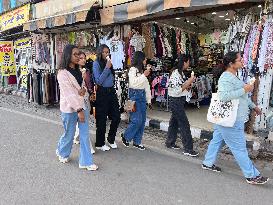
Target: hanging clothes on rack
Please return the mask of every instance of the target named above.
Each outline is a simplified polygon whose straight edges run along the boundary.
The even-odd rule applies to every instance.
[[[44,104],[51,105],[55,105],[53,104],[59,103],[59,88],[56,75],[55,73],[50,73],[47,71],[34,71],[34,73],[30,73],[28,76],[28,102],[32,102],[36,103],[40,105]]]

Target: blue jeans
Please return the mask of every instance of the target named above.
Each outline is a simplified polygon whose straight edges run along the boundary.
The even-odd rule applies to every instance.
[[[246,146],[246,141],[244,133],[244,122],[240,122],[236,121],[233,127],[225,127],[217,125],[214,125],[214,129],[213,138],[210,143],[207,152],[205,156],[205,160],[203,162],[204,165],[208,166],[212,166],[215,162],[217,158],[217,155],[220,150],[224,145],[225,142],[229,148],[234,156],[241,169],[243,173],[246,178],[251,178],[256,177],[260,175],[260,173],[255,167],[248,155],[248,152]]]
[[[130,115],[130,120],[129,125],[124,134],[125,139],[129,142],[133,139],[134,144],[139,145],[141,144],[142,139],[145,127],[146,117],[146,94],[144,89],[129,89],[129,96],[130,100],[132,100],[136,102],[136,112],[131,112]]]
[[[93,164],[93,158],[91,152],[90,146],[89,129],[89,116],[90,112],[88,109],[84,111],[85,117],[85,121],[84,123],[78,122],[78,115],[76,112],[72,113],[61,113],[64,129],[64,133],[60,138],[59,142],[58,143],[58,149],[59,155],[65,158],[69,157],[71,153],[73,142],[74,137],[77,123],[78,123],[80,138],[80,149],[79,164],[82,166],[89,166]]]

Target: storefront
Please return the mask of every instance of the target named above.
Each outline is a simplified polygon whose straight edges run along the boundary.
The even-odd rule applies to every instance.
[[[63,48],[69,43],[78,45],[82,47],[87,47],[92,45],[94,40],[93,36],[89,28],[91,28],[97,25],[99,15],[96,8],[96,1],[84,0],[71,3],[67,3],[67,1],[61,0],[57,2],[52,0],[45,1],[35,4],[32,15],[34,19],[29,21],[24,24],[24,31],[31,31],[32,33],[31,37],[32,45],[32,62],[33,60],[32,70],[28,76],[27,80],[28,82],[28,101],[36,103],[40,105],[55,105],[59,103],[59,90],[56,75],[56,71],[58,68]]]
[[[168,79],[173,66],[174,61],[179,53],[188,53],[191,57],[191,69],[195,72],[197,79],[192,88],[192,95],[187,108],[187,113],[192,126],[207,130],[212,128],[211,124],[207,123],[206,117],[207,111],[210,101],[211,93],[216,91],[218,78],[217,73],[217,68],[221,66],[224,53],[231,51],[239,51],[243,53],[244,59],[244,66],[238,74],[239,77],[247,83],[251,77],[255,76],[257,80],[256,87],[252,97],[259,105],[263,111],[263,116],[255,118],[252,113],[247,127],[249,132],[253,132],[253,124],[255,130],[264,129],[266,124],[266,116],[268,112],[272,77],[271,64],[268,57],[270,51],[268,47],[270,43],[270,39],[266,35],[265,29],[271,28],[271,19],[270,15],[271,10],[271,6],[263,1],[219,1],[219,3],[208,3],[204,6],[203,2],[172,3],[169,1],[161,1],[156,4],[152,2],[143,0],[142,4],[139,1],[101,10],[102,24],[106,25],[114,23],[120,25],[119,39],[124,46],[125,61],[119,57],[118,59],[119,63],[125,62],[124,68],[129,67],[132,56],[134,51],[140,50],[144,51],[150,62],[153,66],[153,72],[150,78],[151,87],[153,99],[153,110],[148,113],[149,118],[168,121],[170,116],[168,109]],[[123,96],[127,96],[127,88],[118,84],[126,85],[123,78],[118,78],[117,88],[121,101]],[[106,44],[111,48],[111,43],[115,37],[107,38]],[[265,21],[261,21],[261,16],[264,16]],[[123,71],[119,71],[121,77]]]
[[[50,82],[43,77],[53,75],[50,79],[56,79],[55,71],[59,64],[63,48],[69,43],[75,44],[88,53],[88,59],[91,63],[94,59],[93,52],[99,44],[106,44],[110,47],[116,76],[116,87],[122,109],[124,103],[127,97],[128,83],[126,79],[126,71],[130,66],[131,59],[134,51],[140,50],[144,51],[149,59],[149,63],[153,65],[153,72],[150,79],[153,101],[153,109],[148,114],[150,118],[168,121],[170,116],[168,105],[168,79],[177,56],[181,53],[188,53],[191,57],[191,69],[195,72],[197,79],[192,88],[192,92],[187,111],[192,126],[204,129],[211,129],[211,124],[207,124],[206,115],[210,101],[211,93],[217,90],[217,68],[221,66],[223,55],[228,51],[232,50],[244,53],[244,67],[238,74],[240,78],[246,82],[254,75],[257,79],[256,87],[253,97],[263,109],[264,115],[256,119],[251,114],[249,130],[251,132],[254,123],[255,130],[264,129],[269,105],[272,76],[272,69],[261,69],[269,66],[270,62],[265,64],[264,56],[271,51],[267,48],[269,44],[264,30],[271,26],[270,19],[271,5],[260,0],[254,1],[215,1],[206,3],[197,1],[177,2],[165,0],[161,1],[149,1],[141,0],[127,3],[125,1],[120,5],[111,6],[111,4],[100,10],[101,22],[94,21],[94,11],[90,12],[94,2],[80,2],[86,4],[78,5],[77,9],[60,7],[61,3],[54,7],[53,1],[42,2],[35,5],[34,19],[24,24],[24,30],[36,32],[40,34],[32,34],[33,72],[29,77],[29,100],[43,104],[47,104],[51,100],[46,98],[47,94],[45,82]],[[258,47],[253,45],[256,41],[261,48],[255,55],[249,54]],[[54,80],[50,85],[57,89],[51,94],[57,97],[58,89]],[[266,18],[259,27],[262,11]],[[58,98],[54,98],[54,103],[58,102]],[[254,66],[262,68],[258,71]],[[46,13],[42,8],[48,8]],[[34,85],[40,85],[36,89]],[[37,84],[36,78],[40,79]],[[251,49],[247,46],[251,44]]]

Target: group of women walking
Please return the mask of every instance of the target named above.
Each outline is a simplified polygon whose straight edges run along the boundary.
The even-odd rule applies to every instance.
[[[98,48],[96,61],[94,62],[92,71],[84,69],[85,60],[85,54],[80,51],[76,46],[71,45],[67,45],[64,50],[61,63],[58,72],[58,79],[60,90],[60,107],[64,130],[64,134],[60,138],[56,152],[60,162],[64,163],[68,162],[71,152],[73,144],[73,138],[75,143],[80,145],[79,168],[85,169],[93,171],[97,170],[98,166],[94,164],[92,155],[95,151],[90,143],[89,130],[90,103],[95,104],[96,134],[96,139],[95,146],[97,150],[108,151],[111,149],[117,149],[116,137],[117,131],[120,121],[120,113],[118,100],[114,86],[115,82],[115,75],[110,57],[110,51],[107,45],[102,45]],[[219,172],[222,170],[215,165],[216,158],[219,151],[225,143],[230,148],[244,175],[248,183],[253,184],[265,184],[269,178],[262,177],[249,158],[246,146],[246,141],[244,135],[244,125],[249,108],[254,109],[257,114],[262,114],[260,110],[248,97],[248,93],[252,91],[254,87],[250,84],[244,84],[236,75],[238,69],[242,67],[241,57],[239,53],[231,52],[225,55],[224,62],[225,70],[221,76],[219,82],[219,89],[218,93],[221,100],[226,101],[234,99],[239,99],[239,106],[237,118],[235,125],[230,128],[215,125],[214,130],[213,138],[209,145],[205,159],[202,165],[203,169]],[[179,131],[184,146],[183,153],[188,156],[195,157],[199,155],[193,148],[193,141],[189,122],[185,110],[185,105],[190,97],[191,86],[195,79],[194,72],[188,79],[184,73],[189,67],[190,58],[186,55],[180,55],[175,63],[174,69],[170,77],[168,92],[170,99],[171,118],[169,124],[168,135],[166,141],[166,147],[172,149],[181,149],[176,143],[177,136]],[[144,53],[137,50],[134,55],[132,61],[132,65],[128,72],[129,82],[128,98],[135,103],[135,110],[130,113],[130,119],[129,124],[125,132],[121,134],[122,142],[125,147],[129,147],[132,140],[134,147],[140,150],[145,150],[142,140],[146,119],[146,109],[151,106],[151,95],[150,86],[147,78],[151,71]],[[110,128],[107,138],[107,144],[105,139],[106,131],[106,123],[108,119],[111,120]]]

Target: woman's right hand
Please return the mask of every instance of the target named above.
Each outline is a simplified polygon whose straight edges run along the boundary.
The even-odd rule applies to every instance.
[[[79,122],[84,123],[85,121],[85,119],[84,112],[82,111],[78,113],[78,116]]]
[[[187,88],[187,90],[191,88],[193,82],[195,81],[196,77],[194,76],[190,76],[192,77],[188,79],[182,86],[182,91],[186,90]]]
[[[112,67],[112,63],[111,60],[108,60],[106,64],[106,68],[110,68],[109,69]]]
[[[253,91],[254,89],[254,85],[248,84],[247,83],[244,87],[245,93],[248,93]]]
[[[188,80],[191,85],[195,80],[197,78],[195,76],[191,76]]]
[[[150,75],[150,69],[148,69],[144,71],[144,74],[146,77]]]

